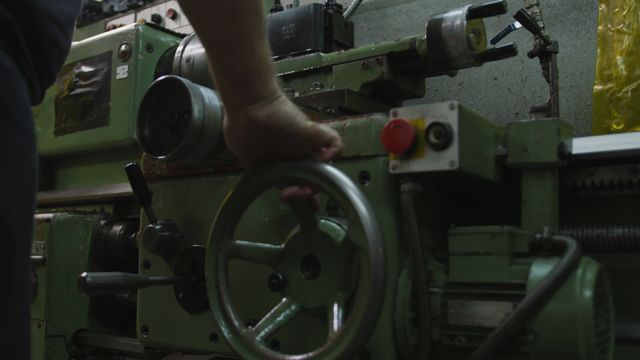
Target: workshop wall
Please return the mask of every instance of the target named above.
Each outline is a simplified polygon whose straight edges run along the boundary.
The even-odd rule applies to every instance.
[[[529,106],[547,101],[548,88],[542,77],[538,60],[529,60],[526,54],[532,47],[532,37],[523,28],[502,41],[516,41],[521,54],[515,58],[487,64],[482,68],[462,71],[454,78],[441,77],[427,80],[428,92],[426,98],[409,102],[409,104],[449,100],[454,99],[459,100],[479,113],[499,123],[528,118]],[[589,135],[591,131],[592,101],[596,56],[598,0],[540,0],[548,33],[560,43],[559,66],[560,74],[561,114],[564,119],[572,123],[577,136]],[[353,17],[356,30],[356,45],[395,39],[423,31],[427,19],[432,14],[471,3],[481,3],[481,0],[365,0]],[[511,15],[524,5],[523,0],[509,0],[510,14],[486,20],[490,38],[512,20]]]

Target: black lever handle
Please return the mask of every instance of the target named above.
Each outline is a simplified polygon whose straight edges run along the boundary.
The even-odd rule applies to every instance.
[[[467,13],[467,20],[479,19],[496,16],[504,14],[508,11],[508,5],[506,0],[495,0],[479,5],[471,6]]]
[[[524,9],[520,9],[515,15],[514,13],[514,18],[526,29],[534,35],[536,36],[540,36],[543,34],[543,30],[539,25],[528,12]]]
[[[490,42],[491,45],[495,45],[511,33],[523,27],[522,26],[519,22],[515,22],[507,26],[491,39]]]
[[[78,277],[78,287],[80,291],[89,295],[110,295],[114,294],[125,293],[152,286],[169,285],[196,281],[198,279],[191,277],[150,276],[149,277],[131,273],[115,272],[95,272],[91,273],[85,272]]]
[[[157,223],[157,218],[152,206],[152,194],[147,185],[147,183],[141,170],[137,163],[133,162],[126,165],[125,170],[131,187],[140,205],[145,211],[150,223]]]
[[[478,54],[474,55],[475,60],[480,63],[484,63],[489,62],[496,61],[512,57],[517,56],[518,52],[517,44],[513,43],[507,44],[491,48]]]

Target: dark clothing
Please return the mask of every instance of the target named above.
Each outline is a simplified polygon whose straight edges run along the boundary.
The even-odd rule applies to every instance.
[[[18,1],[0,0],[0,136],[0,211],[0,284],[4,285],[0,299],[0,359],[29,360],[31,286],[32,266],[30,262],[30,252],[34,219],[37,157],[35,134],[31,113],[31,105],[41,101],[47,88],[53,83],[69,49],[75,17],[79,9],[79,0],[28,0]]]
[[[4,50],[0,48],[0,77],[2,81],[0,87],[0,133],[2,137],[0,146],[0,171],[0,281],[4,289],[0,298],[0,357],[4,359],[29,360],[31,286],[31,278],[32,270],[30,260],[31,237],[34,220],[36,181],[36,164],[37,158],[34,128],[30,107],[30,96],[27,84],[19,68]]]
[[[47,88],[54,82],[58,72],[66,57],[70,47],[76,17],[80,7],[80,0],[24,0],[20,1],[6,0],[0,0],[0,40],[21,69],[28,84],[28,89],[32,105],[40,103]]]

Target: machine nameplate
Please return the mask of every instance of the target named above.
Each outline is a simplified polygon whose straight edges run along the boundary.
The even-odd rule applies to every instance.
[[[468,326],[497,327],[503,320],[514,308],[514,304],[510,302],[498,301],[480,301],[458,300],[452,300],[447,302],[447,309],[449,323],[453,325]]]

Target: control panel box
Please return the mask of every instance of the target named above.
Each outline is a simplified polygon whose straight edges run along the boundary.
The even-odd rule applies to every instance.
[[[125,15],[119,16],[110,20],[106,21],[105,26],[105,31],[109,31],[114,30],[121,27],[132,24],[136,22],[136,14],[137,13],[133,12]]]
[[[496,162],[496,149],[500,139],[498,127],[465,107],[456,101],[437,103],[392,109],[390,113],[390,121],[382,131],[382,143],[390,154],[389,171],[393,174],[400,174],[434,172],[460,172],[492,181],[496,181],[498,177]]]
[[[177,1],[174,0],[155,4],[142,10],[138,11],[136,21],[139,23],[149,22],[163,27],[167,29],[180,32],[184,32],[185,27],[190,27],[190,24],[187,18],[184,14]]]
[[[156,2],[151,5],[130,12],[125,14],[121,14],[102,21],[104,27],[94,29],[99,32],[97,33],[115,30],[121,27],[137,23],[140,24],[151,23],[179,33],[189,34],[193,32],[190,22],[182,10],[177,0],[169,0],[171,1]],[[98,34],[87,31],[91,34],[75,39],[80,40]],[[86,26],[87,30],[94,26]],[[87,32],[82,27],[81,32]]]

